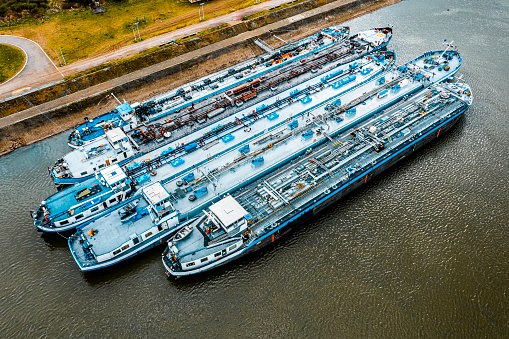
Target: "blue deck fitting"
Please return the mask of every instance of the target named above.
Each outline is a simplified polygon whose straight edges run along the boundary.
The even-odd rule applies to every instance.
[[[184,148],[185,151],[187,152],[191,152],[197,149],[198,148],[198,144],[195,142],[194,142],[187,144]]]
[[[351,116],[355,114],[356,112],[356,108],[353,108],[349,110],[345,113],[350,116]]]
[[[272,113],[267,116],[267,117],[269,121],[272,121],[278,118],[279,116],[279,114],[275,112]]]
[[[132,164],[127,166],[127,169],[131,171],[136,169],[142,166],[142,165],[136,162],[132,163]]]
[[[370,73],[371,71],[371,69],[369,68],[364,68],[366,69],[362,69],[361,72],[362,75],[366,75]]]
[[[306,104],[312,101],[312,98],[308,96],[307,96],[300,101],[304,104]]]
[[[308,139],[312,137],[313,135],[313,130],[312,132],[311,130],[307,132],[302,134],[303,139]]]
[[[171,147],[170,147],[167,149],[162,151],[161,154],[163,156],[169,155],[172,151],[173,151],[175,150]]]
[[[199,190],[194,191],[195,196],[198,197],[204,195],[208,193],[207,187],[205,186],[198,189]]]
[[[183,164],[184,164],[185,160],[180,157],[177,158],[171,161],[171,165],[174,167],[177,167]]]
[[[222,141],[225,143],[227,143],[233,140],[234,140],[235,136],[232,135],[232,134],[228,134],[222,137]]]
[[[219,130],[223,127],[221,126],[223,125],[219,124],[213,128],[212,129],[211,131],[214,132]]]
[[[296,120],[294,120],[288,124],[288,127],[292,130],[298,127],[298,121]]]
[[[137,183],[140,185],[149,181],[150,181],[150,177],[148,173],[144,173],[144,174],[136,178]]]
[[[336,100],[330,104],[336,107],[340,107],[341,105],[341,99],[338,99]]]
[[[357,62],[355,62],[349,65],[349,69],[354,69],[358,67],[359,65],[359,63]]]
[[[381,77],[381,78],[377,80],[377,84],[380,85],[384,84],[386,80],[385,77]]]
[[[356,77],[355,75],[352,75],[347,78],[341,80],[341,83],[344,85],[353,81],[357,78]]]
[[[384,97],[388,94],[388,90],[386,89],[378,93],[377,97],[380,98]]]
[[[245,145],[239,149],[239,152],[243,154],[246,154],[250,152],[250,148],[249,145]]]
[[[263,110],[268,106],[264,104],[261,105],[257,107],[256,106],[256,111],[258,112]]]
[[[259,157],[257,158],[252,160],[251,163],[255,166],[257,166],[263,163],[264,162],[264,158],[263,157]]]
[[[343,86],[344,85],[340,82],[342,81],[339,81],[337,82],[332,85],[333,89],[337,89]]]
[[[192,172],[188,174],[182,178],[182,181],[186,183],[188,183],[194,180],[195,176],[193,172]]]

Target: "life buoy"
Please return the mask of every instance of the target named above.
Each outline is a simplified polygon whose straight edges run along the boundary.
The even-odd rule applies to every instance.
[[[43,218],[47,221],[49,221],[49,215],[47,215]]]

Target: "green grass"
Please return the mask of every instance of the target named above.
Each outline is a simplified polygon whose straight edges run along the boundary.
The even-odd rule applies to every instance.
[[[61,47],[67,63],[93,56],[127,45],[134,43],[134,37],[132,27],[137,17],[144,16],[147,22],[139,25],[140,35],[144,39],[199,22],[198,13],[199,3],[192,4],[184,0],[136,0],[134,1],[110,2],[103,7],[107,8],[105,13],[95,14],[89,9],[66,11],[50,14],[46,19],[24,19],[9,26],[0,27],[0,33],[22,36],[38,42],[54,61],[59,64],[54,50]],[[253,5],[256,0],[213,0],[205,3],[205,20],[210,18]]]
[[[161,49],[166,48],[172,45],[166,45],[162,46],[157,46],[146,50],[133,56],[114,61],[107,63],[94,67],[82,72],[76,73],[66,77],[65,80],[69,81],[80,77],[85,75],[90,74],[103,69],[119,64],[142,57],[146,55]],[[223,28],[229,27],[229,24],[223,24],[220,26],[214,27],[198,33],[192,36],[186,37],[182,39],[176,39],[177,44],[212,32],[219,30]]]
[[[19,49],[15,47],[8,45],[0,44],[0,84],[5,82],[13,76],[20,70],[21,70],[25,62],[25,54]]]

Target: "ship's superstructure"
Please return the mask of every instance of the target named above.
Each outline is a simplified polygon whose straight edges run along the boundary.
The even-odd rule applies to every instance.
[[[113,164],[122,164],[133,156],[138,153],[136,143],[131,140],[119,126],[107,131],[104,136],[93,141],[84,146],[80,146],[57,161],[53,167],[48,169],[55,182],[62,184],[81,182],[93,176],[95,172]]]
[[[56,193],[44,200],[36,211],[32,213],[35,226],[41,231],[53,233],[67,231],[88,223],[103,214],[109,210],[120,206],[128,201],[132,193],[132,181],[119,166],[116,164],[98,171],[94,178],[67,188]]]
[[[133,200],[122,208],[112,212],[80,229],[75,235],[69,238],[69,245],[73,256],[82,271],[92,270],[107,267],[155,246],[161,244],[162,240],[175,233],[178,223],[178,211],[174,210],[170,199],[170,195],[160,183],[157,182],[145,187],[141,191],[141,196]]]

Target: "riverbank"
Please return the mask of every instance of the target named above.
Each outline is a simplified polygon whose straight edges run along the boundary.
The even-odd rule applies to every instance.
[[[15,149],[38,141],[74,127],[82,122],[85,117],[91,118],[111,110],[118,104],[108,90],[103,90],[74,102],[67,103],[63,108],[45,111],[45,114],[38,114],[0,130],[0,155],[4,155]],[[131,102],[141,101],[191,81],[261,54],[262,50],[248,39],[238,42],[233,49],[226,39],[216,47],[221,47],[221,53],[212,53],[198,62],[202,50],[206,50],[208,46],[194,52],[195,63],[191,66],[182,68],[182,63],[177,63],[187,56],[176,57],[173,61],[173,71],[155,80],[148,75],[142,82],[118,85],[115,89],[115,94],[121,98]],[[306,20],[303,14],[290,18],[288,25],[268,25],[263,28],[268,31],[275,27],[277,35],[285,40],[300,39],[315,33],[326,26],[339,25],[344,22],[398,2],[402,0],[380,0],[361,4],[341,11],[325,10],[312,17],[313,21]],[[282,43],[269,35],[264,40],[273,47],[279,47]]]

